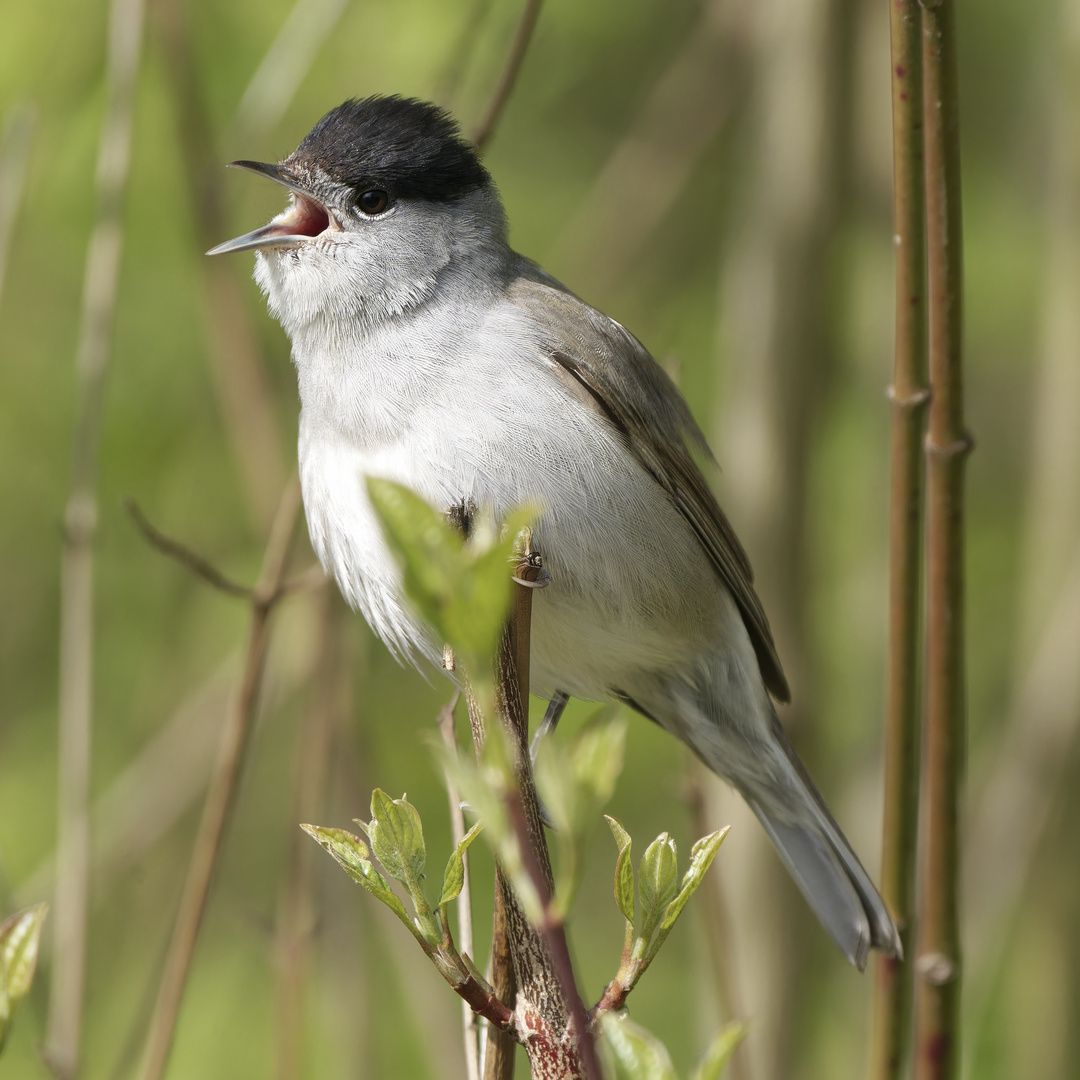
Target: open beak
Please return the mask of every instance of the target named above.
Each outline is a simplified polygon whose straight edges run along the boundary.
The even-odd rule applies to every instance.
[[[266,176],[293,192],[293,203],[267,225],[212,248],[206,254],[215,255],[239,251],[272,247],[294,247],[329,229],[339,229],[337,223],[322,204],[315,199],[301,184],[298,178],[283,166],[249,161],[234,161],[229,166],[242,168]]]

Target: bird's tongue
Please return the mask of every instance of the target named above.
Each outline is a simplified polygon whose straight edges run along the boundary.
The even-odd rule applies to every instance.
[[[288,242],[294,238],[299,242],[303,238],[318,236],[330,227],[331,219],[326,209],[314,199],[294,191],[292,205],[266,226],[217,246],[206,253],[211,255],[270,247],[294,246]]]
[[[280,230],[279,235],[300,235],[314,237],[326,230],[330,224],[328,212],[319,202],[298,193],[294,193],[294,203],[280,220],[273,222],[271,226]]]

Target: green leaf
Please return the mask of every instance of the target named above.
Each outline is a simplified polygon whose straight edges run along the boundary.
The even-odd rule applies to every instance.
[[[627,921],[632,927],[634,922],[635,903],[634,890],[634,874],[631,856],[632,850],[632,841],[630,836],[620,823],[613,817],[605,815],[619,849],[615,872],[614,892],[617,905]]]
[[[745,1037],[748,1029],[745,1024],[736,1021],[726,1025],[717,1036],[691,1075],[691,1080],[718,1080],[733,1054],[735,1050]]]
[[[371,796],[371,818],[367,829],[372,852],[391,876],[406,886],[415,901],[426,860],[426,852],[420,815],[404,795],[396,800],[390,798],[382,789],[376,788]]]
[[[601,1015],[602,1046],[606,1047],[609,1057],[614,1065],[614,1072],[618,1080],[677,1080],[675,1070],[667,1050],[657,1038],[645,1029],[629,1020],[625,1012],[606,1012]]]
[[[731,826],[727,826],[697,841],[692,848],[690,865],[683,878],[680,890],[665,912],[661,926],[663,932],[668,932],[699,885]]]
[[[620,851],[625,847],[631,845],[632,841],[631,836],[617,819],[610,815],[605,814],[604,817],[607,822]]]
[[[42,928],[49,904],[43,902],[15,913],[0,923],[0,1050],[2,1050],[10,1029],[12,1017],[16,1008],[29,991],[35,971]]]
[[[607,707],[597,712],[589,721],[574,741],[571,753],[571,760],[574,782],[579,793],[574,802],[578,817],[574,824],[580,830],[590,827],[597,811],[611,798],[623,764],[627,719],[616,712],[616,707]]]
[[[484,825],[479,821],[473,825],[456,846],[449,859],[445,868],[439,905],[442,906],[457,898],[462,889],[464,880],[464,867],[463,856],[465,852],[482,829]]]
[[[638,938],[648,942],[666,910],[678,892],[677,867],[677,850],[675,841],[664,831],[649,846],[643,855],[639,869],[639,885],[638,892],[641,909],[641,919]]]
[[[387,480],[368,478],[368,493],[389,545],[402,568],[405,591],[423,618],[429,622],[444,642],[451,645],[467,669],[487,664],[497,647],[512,597],[512,561],[519,531],[537,515],[532,507],[516,511],[507,518],[501,540],[494,527],[486,527],[483,518],[477,522],[472,539],[467,543],[442,514],[409,489]]]
[[[324,849],[328,851],[351,878],[389,907],[415,935],[416,931],[401,901],[371,863],[367,846],[360,838],[342,829],[301,824],[301,828],[316,840]]]
[[[518,839],[507,812],[507,797],[516,786],[513,763],[516,750],[502,724],[489,727],[479,763],[440,745],[434,748],[440,762],[457,787],[461,797],[467,802],[484,826],[483,832],[484,840],[500,863],[502,871],[517,893],[528,917],[538,926],[543,920],[543,904],[524,865]]]
[[[537,787],[559,831],[568,830],[581,837],[587,833],[600,809],[610,799],[623,763],[626,727],[626,718],[617,714],[614,707],[605,707],[595,713],[568,747],[552,736],[540,743],[535,770]]]
[[[448,640],[457,648],[479,660],[493,657],[509,612],[513,591],[512,564],[517,531],[511,532],[507,529],[508,535],[485,550],[477,550],[471,542],[466,548],[468,561],[462,573],[456,597],[448,612]]]
[[[453,640],[446,633],[444,610],[457,588],[464,566],[463,539],[450,525],[446,518],[408,488],[387,480],[372,477],[367,480],[368,494],[388,543],[401,565],[406,592],[419,611],[447,641]]]

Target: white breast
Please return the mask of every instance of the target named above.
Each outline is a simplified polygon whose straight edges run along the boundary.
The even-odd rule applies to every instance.
[[[380,636],[399,655],[438,662],[442,648],[410,610],[402,593],[401,579],[366,496],[365,477],[378,476],[404,483],[440,509],[469,499],[500,514],[529,501],[543,507],[534,537],[553,583],[534,598],[533,681],[538,693],[558,689],[584,698],[601,698],[642,670],[689,666],[701,643],[725,636],[725,624],[738,617],[687,522],[600,416],[565,391],[509,306],[491,312],[481,325],[435,336],[413,326],[358,340],[347,353],[351,362],[332,371],[319,341],[297,342],[296,353],[303,404],[300,439],[301,479],[312,542],[321,561]]]

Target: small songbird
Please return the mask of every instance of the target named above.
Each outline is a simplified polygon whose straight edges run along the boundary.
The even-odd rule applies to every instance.
[[[491,176],[448,114],[431,104],[395,96],[347,101],[324,116],[281,164],[234,161],[288,188],[291,204],[266,226],[214,248],[209,254],[256,250],[256,280],[291,341],[300,394],[299,466],[312,547],[347,599],[398,656],[440,663],[443,645],[412,609],[366,493],[366,476],[397,480],[437,507],[474,504],[500,516],[525,503],[540,507],[532,538],[552,581],[534,597],[531,686],[559,706],[569,697],[622,701],[675,735],[745,797],[827,931],[852,963],[863,969],[871,946],[896,956],[901,949],[897,929],[877,891],[788,742],[771,702],[789,699],[789,690],[743,549],[691,455],[709,451],[682,395],[635,337],[508,246],[505,214]]]

